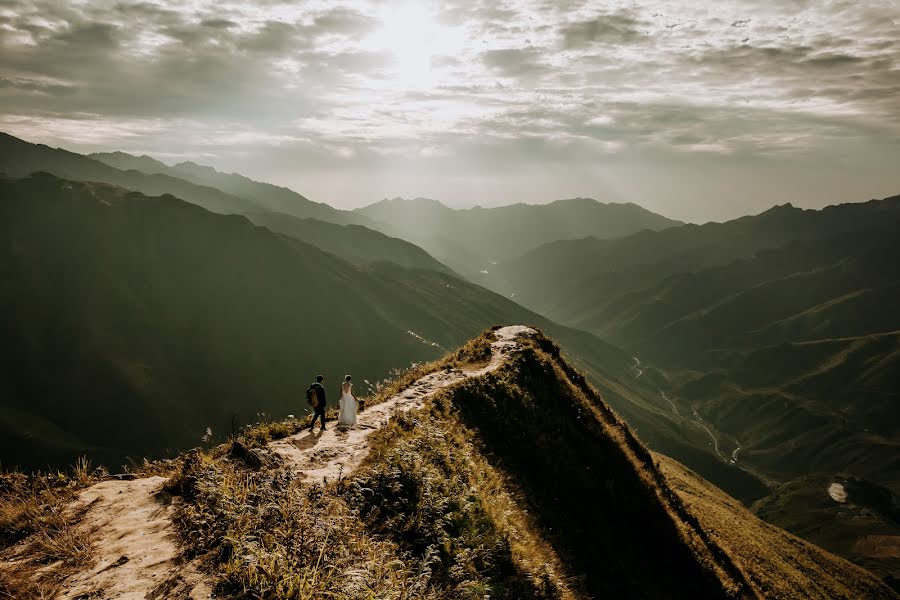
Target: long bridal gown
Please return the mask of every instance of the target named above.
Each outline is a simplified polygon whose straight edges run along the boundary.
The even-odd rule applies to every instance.
[[[350,427],[355,425],[357,421],[357,405],[356,400],[352,394],[352,384],[344,384],[342,387],[342,394],[339,403],[339,411],[338,426],[343,427]]]

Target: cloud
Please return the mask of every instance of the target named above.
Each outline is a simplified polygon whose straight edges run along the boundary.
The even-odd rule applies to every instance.
[[[596,42],[611,44],[633,42],[640,34],[641,21],[626,10],[615,13],[601,15],[589,20],[565,24],[559,29],[563,39],[563,47],[568,49],[584,47]]]
[[[506,48],[486,51],[480,55],[486,66],[497,71],[506,76],[513,77],[532,76],[546,72],[549,68],[541,62],[541,51],[531,48]]]
[[[40,141],[91,149],[137,149],[209,157],[210,153],[285,182],[296,176],[298,162],[329,173],[332,159],[370,175],[391,165],[457,165],[452,181],[485,181],[489,169],[546,162],[590,171],[598,157],[651,156],[681,164],[692,154],[735,161],[794,160],[850,161],[826,149],[851,147],[874,163],[896,154],[900,130],[900,34],[890,6],[882,3],[742,2],[726,0],[710,5],[662,1],[449,0],[438,5],[409,3],[415,10],[377,0],[310,0],[304,3],[201,0],[143,2],[95,0],[76,2],[0,0],[0,123],[21,135],[40,134]],[[422,168],[451,188],[450,176]]]

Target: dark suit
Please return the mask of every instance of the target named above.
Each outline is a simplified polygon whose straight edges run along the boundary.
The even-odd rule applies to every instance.
[[[318,405],[314,409],[314,413],[309,428],[312,430],[317,419],[321,418],[321,426],[324,430],[325,426],[326,394],[323,386],[318,382],[311,385],[315,392],[318,400]]]

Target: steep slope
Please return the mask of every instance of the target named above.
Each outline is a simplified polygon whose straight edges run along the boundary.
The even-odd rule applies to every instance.
[[[239,197],[205,185],[200,185],[166,174],[149,174],[134,170],[121,170],[79,154],[38,144],[32,144],[4,133],[0,132],[0,173],[12,177],[24,177],[36,172],[48,172],[60,177],[77,181],[98,181],[120,186],[149,195],[172,194],[211,211],[225,214],[252,211],[259,211],[262,207],[253,201],[243,197]]]
[[[269,423],[242,430],[235,445],[194,451],[176,460],[148,466],[152,475],[133,482],[103,482],[82,493],[82,502],[100,489],[119,488],[137,508],[98,532],[95,541],[105,558],[59,582],[63,594],[88,589],[115,597],[117,590],[174,591],[184,595],[203,587],[221,597],[411,597],[459,599],[578,598],[750,598],[893,599],[898,597],[871,574],[755,518],[738,503],[673,460],[650,453],[578,372],[560,358],[560,348],[529,327],[498,327],[381,393],[361,416],[358,430],[309,434],[297,422]],[[159,475],[169,478],[154,495],[167,508],[156,514],[178,530],[181,556],[167,556],[166,571],[156,578],[130,567],[118,578],[116,568],[146,562],[147,544],[121,550],[128,560],[116,560],[105,548],[112,532],[134,542],[151,527],[134,518],[160,483]],[[105,503],[88,506],[83,519],[87,526],[104,518]],[[9,567],[0,566],[0,587],[9,580]],[[30,567],[20,577],[41,577],[41,570]],[[21,564],[31,565],[28,553],[17,557]],[[173,527],[161,521],[153,529]]]
[[[122,170],[136,170],[151,174],[157,173],[186,180],[199,185],[213,187],[231,195],[250,199],[259,207],[267,211],[285,214],[304,219],[310,218],[338,224],[367,224],[368,220],[352,212],[338,210],[324,203],[314,202],[287,188],[253,180],[236,173],[222,173],[211,167],[190,162],[184,162],[171,166],[147,156],[135,156],[121,152],[90,154],[91,158]]]
[[[885,583],[879,582],[866,571],[846,561],[761,520],[749,512],[738,502],[682,465],[662,455],[654,455],[662,472],[671,486],[697,520],[700,526],[710,532],[712,540],[735,557],[736,562],[766,598],[890,598],[896,596]],[[808,505],[801,510],[808,511]]]
[[[851,476],[818,474],[799,478],[778,487],[768,496],[752,505],[753,512],[768,522],[775,524],[836,554],[843,556],[881,576],[892,585],[894,590],[900,592],[900,496],[870,481]]]
[[[490,283],[492,267],[498,261],[516,256],[547,242],[590,235],[603,238],[624,236],[645,229],[661,229],[681,224],[631,204],[606,204],[583,198],[558,201],[543,205],[517,204],[495,208],[450,209],[437,201],[419,198],[414,200],[395,199],[382,201],[355,211],[379,223],[375,226],[386,233],[406,239],[421,246],[443,262],[474,280]]]
[[[890,258],[900,253],[900,196],[880,201],[836,206],[819,211],[803,211],[786,206],[732,222],[645,232],[620,240],[583,240],[550,244],[522,258],[510,267],[517,300],[592,332],[634,353],[641,379],[653,376],[659,383],[658,407],[673,424],[691,424],[706,436],[697,448],[712,448],[720,463],[739,466],[777,488],[772,501],[786,506],[777,523],[803,521],[802,498],[792,499],[794,479],[854,477],[898,494],[900,488],[897,386],[900,358],[897,342],[900,272]],[[850,549],[883,532],[879,526],[843,528],[832,511],[833,526],[821,527],[849,536],[830,546],[855,561],[863,555]],[[677,458],[696,469],[699,463],[685,452]],[[817,535],[813,527],[792,527],[797,533]],[[729,486],[728,492],[746,501],[754,499]],[[702,475],[724,486],[723,479],[705,470]],[[863,562],[880,570],[882,562]],[[824,487],[816,492],[827,499]]]
[[[314,219],[301,219],[284,214],[270,212],[247,213],[246,217],[256,224],[315,246],[325,251],[336,255],[355,264],[366,265],[383,261],[390,262],[406,268],[420,268],[449,273],[450,269],[435,259],[419,247],[411,243],[359,225],[340,225]]]
[[[653,421],[638,409],[656,390],[651,384],[631,386],[630,357],[590,335],[560,327],[498,295],[446,273],[382,263],[363,269],[308,245],[251,224],[244,217],[216,215],[170,196],[152,198],[103,184],[69,182],[47,175],[1,181],[0,272],[7,283],[0,292],[2,419],[4,438],[0,450],[4,465],[61,464],[84,452],[115,466],[126,456],[157,456],[166,449],[193,446],[209,426],[217,436],[229,431],[233,414],[241,424],[257,418],[257,412],[282,415],[298,411],[300,390],[319,371],[333,381],[348,371],[372,382],[411,362],[431,359],[494,322],[534,322],[567,342],[574,360],[626,408],[637,414],[640,427]],[[689,448],[680,431],[662,431],[658,437]]]

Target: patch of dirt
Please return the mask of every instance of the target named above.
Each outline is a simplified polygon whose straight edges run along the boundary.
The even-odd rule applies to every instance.
[[[80,494],[78,506],[88,506],[80,526],[87,529],[92,536],[96,560],[91,568],[74,575],[65,582],[57,598],[102,600],[115,599],[209,598],[212,592],[201,580],[200,576],[181,561],[171,517],[172,505],[159,491],[165,479],[161,477],[151,477],[130,481],[105,481],[90,487]]]
[[[86,511],[80,526],[86,528],[92,535],[96,556],[92,567],[74,575],[65,582],[57,598],[63,600],[127,600],[198,599],[211,597],[211,590],[193,564],[182,562],[172,521],[173,504],[169,496],[160,492],[165,479],[160,476],[127,481],[112,480],[99,483],[83,491],[73,509]],[[336,430],[333,423],[325,432],[303,433],[271,443],[268,447],[312,480],[329,480],[351,473],[361,462],[369,450],[368,436],[386,423],[395,413],[421,407],[424,400],[439,390],[470,377],[476,377],[497,369],[508,354],[519,347],[518,338],[536,334],[532,328],[512,325],[495,331],[491,360],[485,367],[471,370],[447,369],[427,375],[385,402],[360,412],[357,426],[347,431]]]
[[[331,426],[325,432],[316,428],[312,433],[307,431],[270,443],[269,449],[281,456],[286,462],[313,480],[330,481],[352,473],[367,455],[369,448],[368,438],[371,433],[384,425],[395,413],[421,408],[425,399],[442,389],[468,378],[481,376],[500,367],[508,354],[519,347],[518,338],[532,336],[537,332],[527,326],[508,326],[494,332],[496,340],[492,344],[492,357],[488,364],[482,368],[470,370],[449,369],[435,372],[425,376],[391,398],[360,413],[356,427],[343,431]]]

